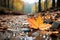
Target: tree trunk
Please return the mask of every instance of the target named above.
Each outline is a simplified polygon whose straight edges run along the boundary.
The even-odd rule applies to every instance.
[[[55,8],[55,0],[52,0],[52,7]]]
[[[38,5],[38,12],[42,11],[41,10],[41,0],[39,0]]]
[[[60,0],[57,0],[57,5],[60,9]]]
[[[44,8],[45,6],[44,10],[46,11],[48,7],[47,0],[45,0]]]

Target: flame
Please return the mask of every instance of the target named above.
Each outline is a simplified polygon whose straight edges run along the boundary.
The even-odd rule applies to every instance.
[[[52,25],[43,23],[44,21],[41,15],[38,14],[36,17],[37,18],[31,17],[32,18],[27,18],[28,24],[29,22],[29,27],[31,28],[43,30],[50,28],[51,26]]]

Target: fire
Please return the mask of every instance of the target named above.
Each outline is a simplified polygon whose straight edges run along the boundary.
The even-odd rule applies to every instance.
[[[52,26],[49,24],[45,24],[43,19],[41,15],[38,14],[36,17],[37,18],[31,17],[32,18],[27,18],[28,24],[29,22],[29,27],[31,28],[43,30],[50,28]]]

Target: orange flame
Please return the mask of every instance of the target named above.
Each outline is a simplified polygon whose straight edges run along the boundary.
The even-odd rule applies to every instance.
[[[27,18],[28,23],[29,21],[30,28],[38,29],[43,30],[44,30],[51,27],[51,25],[50,24],[46,24],[42,23],[44,22],[43,18],[39,15],[38,14],[36,18],[32,17],[33,18]],[[49,27],[48,28],[48,26],[49,26]]]

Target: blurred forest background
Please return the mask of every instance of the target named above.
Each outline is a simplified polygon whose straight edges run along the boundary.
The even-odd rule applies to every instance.
[[[30,13],[34,13],[38,12],[38,2],[37,2],[30,4],[21,0],[1,0],[0,3],[0,8],[7,8],[7,9],[16,11],[21,12]],[[48,9],[52,7],[52,0],[41,0],[41,11],[46,10],[44,9]],[[40,0],[38,0],[38,1],[39,1]]]

